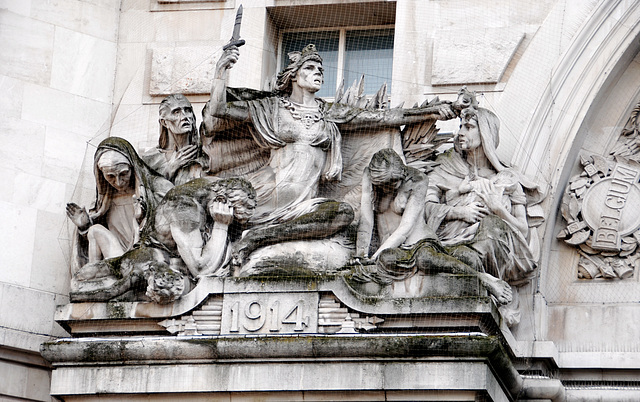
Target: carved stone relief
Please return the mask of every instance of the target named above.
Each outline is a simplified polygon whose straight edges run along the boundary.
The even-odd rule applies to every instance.
[[[637,212],[637,207],[640,203],[640,169],[638,141],[638,120],[639,104],[634,109],[609,156],[593,155],[581,157],[582,172],[571,179],[564,196],[561,213],[568,225],[556,236],[566,243],[575,247],[580,256],[578,266],[577,277],[581,279],[626,279],[632,277],[640,264],[638,249],[640,242],[640,216]]]
[[[194,291],[205,277],[288,276],[336,275],[368,294],[422,297],[435,288],[420,285],[430,277],[441,272],[467,275],[478,281],[500,305],[515,309],[512,287],[528,282],[537,261],[536,206],[542,198],[538,187],[496,157],[500,129],[497,116],[478,106],[475,95],[463,88],[456,102],[432,100],[410,108],[388,108],[385,85],[371,100],[363,96],[363,80],[344,90],[341,86],[332,104],[315,97],[323,82],[322,59],[313,45],[289,55],[290,63],[278,76],[275,93],[226,87],[226,75],[241,55],[237,46],[227,46],[215,68],[210,101],[206,104],[199,133],[190,102],[180,94],[170,95],[161,103],[159,112],[160,138],[158,146],[139,155],[126,141],[112,137],[104,142],[96,152],[95,169],[99,197],[90,213],[71,203],[67,212],[79,230],[79,246],[88,242],[89,259],[78,256],[71,294],[72,301],[145,300],[168,304]],[[309,299],[312,294],[251,296],[238,294],[224,297],[220,322],[216,303],[202,312],[162,323],[171,333],[194,334],[216,331],[221,334],[327,332],[374,328],[377,320],[328,306],[326,315],[304,315],[310,307],[330,303]],[[435,149],[450,138],[437,136],[436,120],[461,119],[462,125],[451,150],[438,156]],[[94,236],[81,237],[94,226],[110,234],[120,226],[128,228],[123,245],[113,253]],[[113,194],[123,191],[129,213],[117,218]],[[405,283],[403,292],[396,284]]]

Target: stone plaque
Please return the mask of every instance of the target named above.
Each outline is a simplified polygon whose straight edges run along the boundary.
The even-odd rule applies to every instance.
[[[193,94],[208,94],[211,89],[216,60],[213,56],[220,46],[192,46],[186,47],[157,48],[152,50],[149,94],[156,96],[174,93]]]
[[[431,85],[441,85],[485,83],[495,83],[499,81],[525,35],[522,28],[509,28],[462,29],[458,30],[437,30],[434,40],[434,54],[433,68],[431,80]]]
[[[252,334],[289,334],[316,333],[318,328],[318,309],[319,297],[317,293],[303,292],[293,293],[264,293],[228,294],[224,295],[221,331],[221,335]]]

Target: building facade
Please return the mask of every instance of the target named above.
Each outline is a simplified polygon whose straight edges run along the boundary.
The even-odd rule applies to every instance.
[[[546,196],[539,206],[537,269],[529,282],[513,286],[519,305],[519,320],[508,329],[497,308],[484,310],[464,325],[465,332],[482,332],[499,338],[500,348],[475,339],[454,346],[402,345],[403,352],[367,355],[368,348],[388,348],[388,337],[417,342],[389,329],[371,345],[356,336],[342,338],[321,353],[318,344],[303,338],[289,348],[267,337],[259,348],[243,357],[235,352],[253,348],[247,337],[232,345],[217,344],[217,353],[151,336],[157,362],[141,347],[127,343],[130,353],[114,359],[101,355],[93,363],[84,351],[48,351],[62,357],[52,363],[40,356],[41,344],[63,338],[118,337],[118,342],[137,342],[146,330],[130,332],[96,311],[96,321],[79,323],[69,302],[73,233],[64,211],[67,201],[89,206],[94,198],[93,153],[105,137],[123,137],[137,149],[155,146],[159,137],[158,104],[170,93],[184,93],[193,104],[198,122],[209,95],[217,61],[233,32],[239,0],[140,0],[25,2],[8,0],[0,11],[4,49],[0,51],[4,100],[1,216],[5,224],[0,282],[0,397],[31,400],[110,398],[288,398],[371,399],[385,397],[434,400],[592,400],[615,401],[640,399],[640,288],[636,252],[637,214],[634,210],[637,176],[616,192],[615,185],[636,169],[634,162],[620,162],[621,156],[634,161],[637,110],[640,99],[640,3],[621,0],[582,1],[554,0],[536,2],[448,0],[346,1],[257,0],[244,2],[241,35],[246,42],[228,79],[228,86],[273,91],[274,77],[287,63],[287,53],[313,41],[324,59],[325,75],[324,98],[333,101],[343,79],[347,88],[365,74],[364,95],[373,95],[386,81],[389,106],[420,104],[435,97],[454,102],[462,85],[475,92],[480,106],[496,113],[501,123],[498,157],[541,186]],[[234,379],[232,373],[213,386],[201,376],[221,377],[222,366],[232,361],[246,377]],[[343,306],[366,315],[375,313],[343,297]],[[438,123],[441,133],[457,131],[459,123],[455,120]],[[317,283],[318,291],[342,294],[339,285]],[[487,354],[470,361],[468,348],[489,348]],[[173,396],[158,384],[177,377]],[[184,350],[174,372],[169,350]],[[447,324],[419,325],[419,333],[433,332]],[[470,317],[471,310],[446,310],[451,317]],[[99,369],[108,372],[109,383],[100,383]],[[293,281],[273,291],[291,293]],[[469,377],[486,379],[477,385],[465,383]],[[264,382],[273,372],[283,383]],[[352,351],[341,356],[340,341]],[[204,296],[193,300],[193,308],[203,303]],[[398,149],[392,137],[386,146]],[[420,381],[424,372],[434,381]],[[383,308],[377,314],[396,314]],[[125,371],[127,360],[135,371]]]

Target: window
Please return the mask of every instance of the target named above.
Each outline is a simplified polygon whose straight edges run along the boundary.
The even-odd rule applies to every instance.
[[[323,66],[325,70],[325,82],[322,89],[316,94],[321,97],[334,97],[339,84],[344,79],[346,88],[365,74],[365,84],[364,93],[370,95],[376,93],[383,83],[387,83],[389,93],[391,89],[392,64],[393,54],[394,28],[386,28],[350,29],[285,32],[282,37],[280,64],[280,71],[288,62],[287,54],[292,51],[300,51],[308,44],[313,43],[323,59]]]

